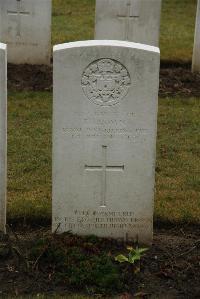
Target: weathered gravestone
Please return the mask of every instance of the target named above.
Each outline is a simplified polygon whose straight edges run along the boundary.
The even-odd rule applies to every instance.
[[[16,64],[21,64],[25,63],[32,64],[50,64],[51,46],[51,0],[0,0],[0,40],[7,44],[8,44],[8,62]]]
[[[197,9],[196,19],[195,34],[194,41],[193,58],[192,67],[192,71],[195,72],[195,71],[200,72],[200,0],[198,0]]]
[[[54,95],[53,118],[53,231],[58,227],[58,232],[71,231],[82,235],[93,234],[100,236],[134,240],[138,238],[140,242],[150,243],[152,239],[152,227],[156,138],[157,107],[159,69],[159,49],[154,47],[121,41],[84,41],[54,46]]]
[[[6,168],[7,162],[6,164],[7,156],[7,102],[7,48],[5,44],[0,43],[0,230],[1,232],[5,232],[6,219]]]
[[[101,39],[124,40],[156,46],[160,45],[159,44],[160,21],[161,9],[161,4],[162,0],[96,0],[96,16],[95,35],[95,39]]]

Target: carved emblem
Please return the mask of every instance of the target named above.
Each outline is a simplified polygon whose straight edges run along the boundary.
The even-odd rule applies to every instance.
[[[100,59],[93,62],[87,67],[83,73],[82,78],[82,87],[86,97],[94,103],[98,105],[105,106],[109,106],[114,105],[120,102],[126,95],[130,86],[131,82],[130,76],[125,66],[124,66],[119,62],[112,59]]]

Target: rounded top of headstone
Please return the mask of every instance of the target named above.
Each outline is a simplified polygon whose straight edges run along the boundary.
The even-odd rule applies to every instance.
[[[55,51],[54,52],[67,49],[74,48],[88,47],[97,46],[97,47],[104,46],[120,47],[129,48],[134,48],[140,50],[148,51],[151,52],[160,53],[160,51],[158,47],[137,43],[125,41],[111,40],[89,40],[87,41],[81,41],[66,43],[55,45],[53,49]]]

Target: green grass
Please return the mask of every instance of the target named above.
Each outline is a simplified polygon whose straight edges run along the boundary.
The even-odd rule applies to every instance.
[[[192,58],[196,8],[197,0],[163,0],[162,10],[160,42],[161,52],[161,59],[167,61],[190,62]],[[52,43],[53,45],[66,42],[81,40],[94,39],[95,7],[95,0],[53,0],[53,13],[52,36]]]
[[[45,92],[19,92],[13,92],[9,94],[8,119],[8,216],[10,220],[15,221],[20,218],[36,223],[47,222],[51,222],[51,133],[52,97],[51,93]],[[172,221],[200,223],[199,214],[200,216],[200,177],[198,171],[198,167],[200,163],[200,142],[198,134],[199,129],[200,109],[200,101],[196,98],[183,99],[177,98],[170,98],[166,99],[160,99],[159,104],[158,131],[157,160],[156,194],[155,209],[155,217],[164,221]]]
[[[163,0],[161,20],[160,49],[161,47],[161,60],[173,61],[184,62],[190,62],[192,59],[193,46],[194,38],[195,18],[196,12],[196,0]]]
[[[8,102],[8,221],[13,222],[24,222],[38,225],[51,222],[51,183],[52,111],[52,94],[48,92],[10,92]],[[200,158],[200,139],[199,135],[200,103],[199,98],[189,98],[185,99],[177,98],[160,98],[159,103],[157,150],[155,206],[155,219],[163,222],[200,224],[200,176],[199,172]],[[196,0],[163,0],[161,31],[161,60],[187,62],[191,61],[192,54]],[[53,0],[53,24],[52,43],[54,44],[78,40],[92,39],[94,32],[94,0]],[[86,276],[79,266],[79,259],[78,266],[70,262],[80,258],[84,269],[88,267],[85,255],[73,249],[66,255],[70,258],[68,268],[63,270],[74,272],[74,282],[89,283],[92,276],[99,284],[95,288],[102,288],[102,283],[106,285],[106,291],[121,279],[117,270],[107,258],[101,257],[99,261],[90,256],[89,271],[90,276]],[[94,297],[79,295],[71,295],[60,297],[56,295],[50,298],[83,299],[89,299]],[[40,294],[21,298],[49,298],[48,296]],[[102,282],[102,269],[108,273],[107,280]],[[56,246],[52,252],[54,262],[56,259],[55,255],[60,246]],[[95,263],[99,264],[103,261],[102,267],[97,272]],[[62,253],[58,251],[58,256],[62,258]]]
[[[13,92],[9,94],[8,119],[8,217],[14,221],[18,219],[28,219],[32,222],[51,221],[51,133],[52,95],[47,92],[23,92],[17,93]],[[200,115],[199,108],[199,99],[192,98],[188,99],[172,98],[168,99],[160,99],[158,125],[158,143],[157,164],[155,218],[170,221],[180,221],[199,222],[200,207],[199,196],[199,176],[198,172],[199,152],[197,145],[199,119]],[[196,0],[163,0],[161,30],[161,56],[163,60],[180,61],[187,62],[191,60],[193,42]],[[95,0],[53,0],[53,25],[52,40],[53,44],[77,40],[92,39],[94,32],[94,22]]]
[[[95,0],[53,0],[53,8],[52,31],[52,43],[53,45],[61,43],[79,40],[84,40],[93,39],[94,35],[94,24],[95,4]]]
[[[9,96],[8,107],[8,197],[9,201],[8,208],[8,212],[11,217],[16,220],[22,216],[25,220],[28,216],[29,220],[42,217],[42,219],[51,218],[51,105],[52,99],[50,93],[31,93],[21,92],[19,93],[14,93]]]
[[[196,222],[200,223],[200,174],[199,170],[200,160],[200,137],[199,133],[200,123],[200,101],[196,98],[182,99],[178,98],[174,99],[170,98],[168,99],[160,99],[158,125],[157,159],[157,177],[155,214],[156,218],[173,222]]]

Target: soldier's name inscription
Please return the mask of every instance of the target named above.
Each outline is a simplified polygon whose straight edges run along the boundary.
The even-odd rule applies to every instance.
[[[81,120],[81,126],[70,126],[73,124],[71,122],[62,128],[62,132],[69,137],[74,139],[83,137],[88,139],[92,138],[103,137],[107,139],[113,138],[116,139],[136,139],[145,136],[150,133],[149,129],[145,127],[138,127],[138,124],[134,122],[136,116],[134,112],[122,113],[120,114],[116,112],[103,112],[98,111],[92,115],[88,114],[82,119],[79,112],[79,116]],[[76,119],[77,114],[75,111],[74,115],[74,119]]]

